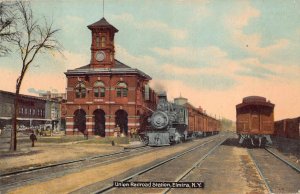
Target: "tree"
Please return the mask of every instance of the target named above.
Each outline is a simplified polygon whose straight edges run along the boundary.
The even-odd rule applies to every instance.
[[[0,2],[0,56],[4,56],[11,51],[7,45],[14,36],[16,33],[15,25],[17,20],[16,15],[15,15],[13,10],[15,6],[15,4],[7,2]]]
[[[15,151],[17,147],[17,139],[16,135],[17,129],[18,103],[19,99],[19,94],[23,79],[30,66],[35,59],[38,54],[43,52],[56,51],[61,52],[61,47],[60,43],[56,40],[55,36],[60,29],[54,29],[52,22],[48,23],[45,17],[43,24],[40,24],[39,20],[35,19],[29,2],[17,1],[16,4],[16,8],[18,20],[16,26],[17,34],[10,40],[17,48],[19,55],[21,59],[22,67],[20,74],[16,82],[16,92],[14,103],[14,112],[12,120],[13,127],[12,131],[11,140],[11,150]]]

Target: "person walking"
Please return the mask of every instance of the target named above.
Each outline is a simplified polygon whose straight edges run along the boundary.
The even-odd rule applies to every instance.
[[[34,133],[33,131],[30,136],[30,139],[32,143],[32,147],[34,147],[34,144],[36,140],[37,142],[37,138],[35,134]]]
[[[116,136],[119,137],[120,137],[120,128],[117,124],[115,130],[115,132]]]

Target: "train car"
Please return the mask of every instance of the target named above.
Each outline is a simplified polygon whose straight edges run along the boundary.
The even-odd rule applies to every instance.
[[[275,121],[274,126],[275,129],[274,136],[281,137],[289,138],[294,139],[300,139],[300,117],[295,117],[297,118],[286,119],[278,121]]]
[[[220,129],[220,121],[206,114],[201,107],[197,108],[190,104],[187,99],[180,96],[180,97],[174,99],[174,103],[186,107],[188,110],[189,125],[188,126],[188,134],[192,134],[197,137],[202,136],[206,136],[215,134],[219,133]]]
[[[146,128],[149,129],[143,134],[143,138],[146,144],[150,146],[158,146],[169,145],[181,142],[194,137],[205,136],[209,134],[213,134],[218,133],[219,129],[219,121],[214,118],[210,117],[201,111],[203,110],[194,107],[188,103],[186,98],[175,98],[174,103],[168,102],[167,97],[165,91],[157,95],[158,99],[157,110],[152,113],[151,117],[149,117],[148,121],[150,124],[150,126]]]
[[[258,139],[258,146],[262,146],[262,141],[267,141],[266,144],[272,144],[271,140],[270,135],[274,134],[274,107],[276,106],[269,101],[267,101],[265,97],[255,96],[244,97],[242,103],[236,105],[236,131],[239,137],[239,144],[243,144],[244,140],[250,139],[252,145],[255,146],[255,141],[256,143]]]

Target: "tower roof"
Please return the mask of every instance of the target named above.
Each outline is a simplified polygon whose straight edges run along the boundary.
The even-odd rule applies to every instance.
[[[117,31],[119,30],[112,25],[108,23],[104,17],[103,18],[96,22],[92,24],[87,26],[89,29],[102,28],[107,28],[111,29],[115,32],[119,32]]]
[[[129,67],[129,66],[115,59],[115,66],[112,68],[94,68],[90,66],[90,64],[71,70],[66,70],[68,71],[64,74],[68,76],[75,75],[73,76],[88,75],[98,74],[105,75],[115,74],[118,75],[138,75],[145,78],[145,79],[149,80],[153,79],[150,76],[138,69]]]

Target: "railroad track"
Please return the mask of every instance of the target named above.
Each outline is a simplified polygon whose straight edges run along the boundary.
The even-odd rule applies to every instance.
[[[127,149],[123,151],[109,154],[100,155],[74,160],[67,161],[38,167],[34,167],[20,170],[12,172],[4,173],[0,174],[0,186],[1,184],[0,192],[5,191],[12,188],[22,186],[31,183],[43,181],[48,180],[62,176],[66,174],[80,171],[83,168],[89,168],[94,166],[101,165],[132,157],[146,153],[155,150],[166,149],[166,147],[151,147],[145,146],[137,148]]]
[[[72,160],[43,166],[39,167],[35,167],[2,174],[0,176],[0,183],[1,187],[0,192],[17,186],[21,186],[23,184],[37,180],[40,181],[58,177],[64,175],[73,171],[77,171],[81,168],[88,168],[94,166],[111,162],[138,155],[150,152],[156,149],[160,149],[161,148],[143,147],[137,148],[127,149],[123,151],[109,154],[106,154],[89,157],[84,158],[76,160]]]
[[[290,181],[296,180],[300,181],[300,169],[288,161],[278,154],[277,154],[268,148],[264,149],[257,149],[256,151],[247,149],[250,157],[254,163],[258,172],[264,183],[269,193],[275,193],[273,192],[279,193],[277,192],[283,193],[290,192],[288,193],[300,192],[299,182],[296,184]],[[268,165],[274,171],[272,171],[266,167]],[[255,152],[262,152],[263,150],[264,154],[254,153]],[[280,180],[278,180],[273,177],[280,177]],[[295,178],[286,177],[283,176],[291,176]],[[280,170],[285,169],[282,173]],[[298,188],[296,188],[297,186],[298,184]]]
[[[25,173],[32,172],[44,169],[60,166],[68,164],[72,164],[90,160],[95,160],[95,159],[108,157],[122,154],[127,153],[133,150],[137,150],[146,149],[148,148],[144,146],[144,147],[135,148],[129,149],[124,150],[124,151],[107,154],[103,154],[89,157],[86,157],[81,159],[64,161],[65,162],[60,162],[52,164],[50,164],[38,167],[28,167],[27,169],[23,169],[0,174],[0,178],[6,177],[12,175],[17,175]]]
[[[187,154],[192,152],[201,147],[203,147],[207,144],[212,142],[217,138],[215,138],[209,141],[193,147],[187,150],[172,157],[162,161],[147,168],[139,171],[134,174],[122,179],[118,182],[126,182],[136,177],[144,174],[150,171],[158,168],[165,164],[180,158]],[[179,182],[185,177],[194,169],[198,166],[202,164],[205,159],[206,158],[228,138],[222,138],[222,140],[220,141],[204,155],[198,160],[188,169],[183,173],[178,176],[175,181],[171,181],[174,182]],[[92,192],[95,194],[103,193],[107,193],[116,189],[113,184],[99,190]],[[170,191],[169,187],[162,192],[166,193]]]
[[[287,165],[291,167],[293,169],[299,173],[300,173],[300,168],[296,166],[290,162],[286,160],[281,156],[277,154],[270,149],[268,148],[266,148],[264,149],[270,153],[283,162]]]

